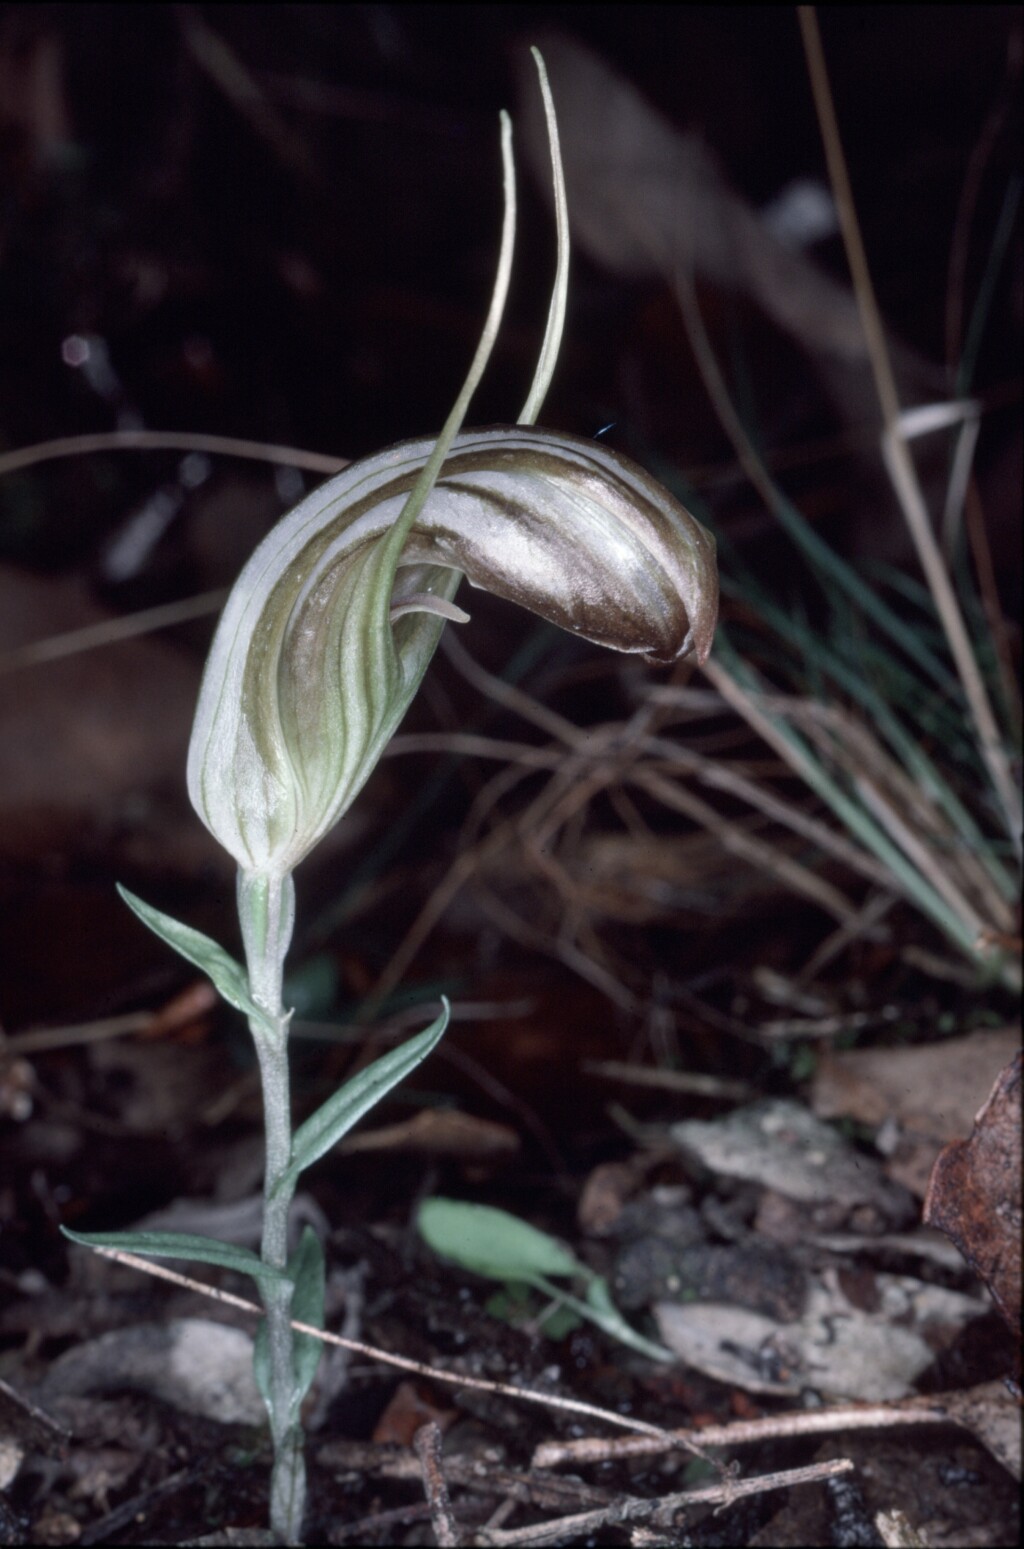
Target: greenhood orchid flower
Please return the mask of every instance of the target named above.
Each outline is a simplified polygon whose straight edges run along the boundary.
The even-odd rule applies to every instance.
[[[501,426],[458,434],[402,548],[394,571],[382,565],[382,551],[435,444],[431,439],[404,443],[355,463],[302,502],[273,529],[244,568],[226,606],[207,665],[191,743],[188,772],[191,799],[203,820],[244,872],[282,874],[292,871],[351,804],[407,711],[448,619],[466,619],[452,600],[462,577],[596,643],[668,663],[692,651],[703,662],[710,649],[717,611],[717,578],[713,539],[681,505],[637,465],[597,442],[530,427]]]
[[[533,427],[554,369],[564,320],[568,265],[568,224],[555,118],[542,63],[537,55],[550,137],[559,244],[556,277],[540,361],[518,425],[462,431],[465,413],[493,346],[507,293],[514,237],[515,197],[508,119],[502,121],[506,211],[498,270],[483,335],[465,385],[438,439],[404,442],[355,463],[304,500],[272,530],[243,569],[225,607],[206,666],[189,751],[187,787],[199,816],[238,863],[242,888],[281,885],[355,799],[404,715],[448,621],[467,618],[453,601],[462,577],[598,644],[669,663],[691,651],[703,662],[711,647],[719,597],[713,539],[688,512],[640,467],[601,444]]]

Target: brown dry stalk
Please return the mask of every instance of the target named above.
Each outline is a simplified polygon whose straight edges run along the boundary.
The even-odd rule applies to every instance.
[[[698,1439],[703,1446],[728,1448],[770,1440],[822,1435],[830,1436],[845,1431],[910,1426],[949,1425],[955,1423],[940,1405],[929,1404],[928,1400],[918,1400],[906,1405],[848,1405],[807,1412],[786,1413],[694,1429],[680,1429],[670,1434],[677,1439]],[[565,1464],[577,1466],[640,1456],[651,1456],[670,1450],[670,1442],[646,1437],[614,1437],[542,1443],[534,1452],[530,1464],[536,1468],[552,1468]]]
[[[942,558],[901,422],[901,408],[881,317],[868,266],[833,101],[815,6],[798,6],[798,15],[833,193],[884,422],[882,449],[888,470],[940,618],[978,735],[979,746],[1004,811],[1009,835],[1021,854],[1021,798],[1008,762],[997,723],[950,578]]]
[[[173,450],[201,452],[280,464],[327,475],[336,474],[348,466],[348,459],[287,446],[239,438],[196,432],[173,432],[139,429],[95,433],[57,438],[0,454],[0,477],[48,461],[115,450]]]
[[[759,1476],[747,1480],[729,1479],[723,1484],[674,1493],[654,1499],[623,1497],[607,1507],[509,1531],[477,1530],[474,1543],[493,1549],[517,1549],[521,1547],[563,1543],[607,1526],[654,1520],[655,1526],[674,1530],[675,1519],[696,1507],[706,1505],[730,1505],[741,1498],[820,1481],[847,1473],[855,1467],[852,1459],[840,1458],[831,1461]]]

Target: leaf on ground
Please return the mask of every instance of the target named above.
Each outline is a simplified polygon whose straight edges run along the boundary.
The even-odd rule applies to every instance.
[[[372,1438],[374,1444],[411,1448],[416,1433],[424,1424],[435,1423],[444,1433],[458,1416],[458,1412],[452,1408],[440,1407],[424,1385],[409,1380],[400,1382],[376,1424]]]
[[[915,1213],[909,1194],[888,1179],[879,1163],[856,1150],[837,1130],[815,1118],[803,1104],[779,1098],[737,1109],[715,1121],[684,1121],[671,1126],[672,1140],[686,1153],[716,1175],[746,1180],[808,1205],[838,1206],[848,1211],[860,1206],[872,1206],[884,1221],[900,1225],[912,1219]]]
[[[569,1249],[547,1234],[503,1210],[434,1196],[422,1203],[417,1216],[418,1230],[430,1248],[439,1255],[485,1277],[510,1282],[529,1282],[537,1277],[590,1277],[591,1273]]]
[[[755,1393],[796,1395],[809,1388],[827,1397],[882,1402],[908,1397],[918,1376],[933,1363],[937,1349],[951,1342],[965,1324],[987,1312],[984,1301],[904,1276],[880,1274],[863,1277],[826,1270],[814,1280],[802,1319],[785,1324],[746,1308],[718,1303],[658,1303],[654,1310],[662,1340],[681,1360],[716,1379]]]
[[[944,1143],[967,1134],[997,1072],[1011,1059],[1021,1040],[1017,1028],[1005,1028],[913,1047],[826,1052],[819,1064],[811,1090],[811,1106],[820,1119],[849,1117],[878,1129],[887,1126],[886,1167],[889,1176],[923,1199],[935,1158]]]
[[[970,1266],[986,1283],[1000,1312],[1019,1344],[1021,1333],[1022,1263],[1021,1249],[1022,1183],[1021,1091],[1022,1057],[1020,1050],[999,1075],[986,1102],[978,1114],[970,1138],[947,1144],[935,1163],[924,1206],[924,1221],[944,1231],[956,1244]]]
[[[935,1400],[961,1425],[970,1431],[1002,1465],[1020,1481],[1022,1475],[1022,1434],[1020,1401],[1012,1396],[1004,1381],[993,1381],[957,1392],[938,1395]]]

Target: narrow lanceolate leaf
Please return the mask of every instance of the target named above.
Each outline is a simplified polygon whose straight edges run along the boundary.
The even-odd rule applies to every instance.
[[[450,1012],[449,1002],[443,998],[443,1011],[428,1028],[359,1072],[299,1127],[294,1136],[290,1164],[277,1185],[277,1189],[291,1190],[301,1172],[325,1154],[373,1107],[420,1064],[434,1048],[447,1028]]]
[[[286,1272],[264,1264],[256,1254],[243,1247],[220,1242],[196,1234],[143,1231],[81,1234],[62,1226],[63,1235],[81,1245],[97,1249],[110,1249],[157,1258],[170,1258],[213,1265],[251,1277],[262,1286],[289,1280],[290,1276]]]
[[[117,890],[125,902],[148,928],[211,979],[217,990],[226,1001],[258,1024],[273,1032],[272,1025],[250,996],[247,976],[243,967],[212,939],[146,903],[118,883]]]
[[[323,1329],[325,1320],[326,1273],[323,1247],[317,1235],[308,1224],[304,1229],[297,1247],[288,1260],[288,1270],[295,1284],[291,1309],[291,1318],[314,1328]],[[295,1372],[295,1387],[293,1395],[293,1419],[297,1419],[299,1408],[314,1379],[324,1347],[323,1342],[308,1334],[296,1332],[294,1336],[293,1357]]]

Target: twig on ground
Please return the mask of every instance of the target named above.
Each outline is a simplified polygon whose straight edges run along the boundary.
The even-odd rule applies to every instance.
[[[902,1511],[894,1509],[886,1512],[878,1512],[874,1520],[877,1531],[887,1549],[928,1549],[928,1541],[911,1523]]]
[[[622,1497],[606,1508],[507,1531],[477,1531],[476,1542],[487,1549],[516,1549],[520,1546],[537,1546],[561,1543],[606,1527],[631,1522],[653,1522],[660,1527],[672,1529],[679,1515],[697,1506],[712,1505],[727,1506],[742,1498],[833,1478],[849,1472],[855,1467],[851,1459],[841,1458],[822,1463],[765,1475],[746,1480],[728,1479],[722,1484],[676,1493],[653,1499]]]
[[[616,1060],[583,1060],[581,1069],[584,1073],[600,1076],[618,1083],[653,1087],[672,1092],[682,1092],[739,1103],[752,1101],[757,1090],[747,1083],[705,1074],[668,1069],[653,1068]]]
[[[429,1421],[416,1431],[413,1441],[413,1446],[418,1459],[425,1493],[430,1509],[431,1520],[437,1542],[441,1549],[458,1549],[462,1539],[452,1508],[442,1461],[442,1435],[436,1421]]]
[[[591,1417],[634,1432],[660,1438],[670,1435],[661,1428],[582,1401],[436,1368],[410,1358],[398,1356],[364,1342],[346,1338],[297,1320],[290,1320],[293,1329],[330,1345],[338,1346],[380,1362],[448,1385],[494,1393],[517,1400]],[[92,1250],[127,1266],[259,1317],[263,1316],[263,1309],[255,1303],[234,1293],[210,1286],[134,1254],[111,1248],[97,1246]],[[720,1466],[707,1454],[699,1443],[680,1443],[719,1471]]]
[[[351,1542],[361,1545],[369,1543],[387,1543],[387,1539],[382,1535],[388,1529],[426,1520],[430,1515],[430,1508],[425,1502],[414,1502],[407,1505],[376,1513],[353,1522],[332,1526],[330,1542],[335,1545]]]
[[[790,1439],[803,1436],[836,1434],[844,1431],[911,1426],[951,1425],[956,1423],[942,1406],[920,1399],[905,1405],[858,1405],[780,1414],[692,1430],[676,1430],[669,1434],[678,1440],[698,1438],[704,1447],[728,1447],[752,1444],[769,1439]],[[535,1451],[530,1464],[536,1468],[551,1468],[565,1464],[576,1466],[631,1457],[656,1455],[671,1449],[671,1441],[645,1437],[613,1437],[542,1443]]]

